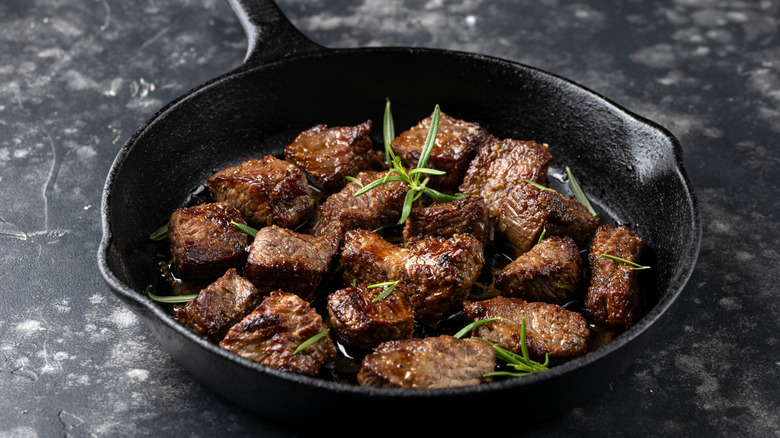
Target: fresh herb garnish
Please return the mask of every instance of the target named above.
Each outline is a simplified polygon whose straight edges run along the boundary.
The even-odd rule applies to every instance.
[[[156,230],[152,233],[151,233],[149,237],[151,240],[158,241],[166,239],[168,236],[169,229],[167,223]]]
[[[258,232],[258,230],[247,225],[235,222],[236,221],[233,221],[229,222],[240,230],[252,237],[255,237]]]
[[[314,335],[302,343],[293,351],[293,355],[297,354],[304,349],[318,341],[320,339],[327,335],[330,330],[331,329],[327,328]]]
[[[366,287],[369,288],[386,287],[386,289],[372,300],[372,303],[375,303],[389,295],[400,281],[396,281],[384,282],[370,285]]]
[[[610,258],[631,265],[633,270],[640,270],[649,269],[652,267],[648,266],[640,265],[634,262],[606,253],[603,253],[595,258],[592,263],[594,263],[601,258],[604,257]]]
[[[457,193],[453,195],[444,194],[434,189],[427,187],[430,177],[425,175],[442,176],[447,172],[426,167],[434,146],[440,120],[440,106],[436,105],[431,118],[431,124],[416,167],[408,172],[404,167],[400,158],[394,154],[390,143],[394,137],[394,131],[389,99],[385,107],[383,136],[386,154],[392,167],[385,176],[365,185],[353,177],[345,177],[349,181],[357,183],[361,188],[353,195],[357,197],[375,188],[393,181],[405,182],[409,188],[403,203],[399,224],[403,224],[410,214],[413,203],[425,194],[440,202],[450,202],[454,200],[464,198],[463,194]]]
[[[528,180],[525,180],[527,183],[535,187],[540,190],[553,190],[545,186],[534,181],[530,180],[526,179]]]
[[[540,243],[541,243],[545,236],[546,232],[546,227],[543,227],[543,229],[539,236],[538,241],[537,239],[537,244]]]
[[[526,336],[526,325],[525,318],[522,318],[521,325],[521,346],[522,356],[498,346],[492,342],[475,336],[474,339],[478,339],[488,343],[496,350],[496,357],[506,362],[506,365],[513,368],[519,372],[501,371],[497,371],[485,374],[485,377],[505,376],[512,377],[522,376],[543,371],[548,369],[549,361],[549,355],[546,355],[545,363],[541,363],[531,360],[527,349]],[[473,322],[462,329],[453,336],[457,338],[461,338],[475,328],[483,324],[493,321],[498,320],[503,318],[488,318]]]
[[[579,184],[577,180],[574,176],[569,166],[566,166],[566,169],[568,180],[569,185],[576,199],[587,208],[590,213],[595,217],[599,217],[599,213],[594,210],[587,197]]]
[[[195,299],[199,294],[180,295],[168,296],[160,296],[155,294],[151,292],[152,288],[152,285],[148,285],[145,290],[146,294],[155,301],[163,303],[184,303],[189,302]]]

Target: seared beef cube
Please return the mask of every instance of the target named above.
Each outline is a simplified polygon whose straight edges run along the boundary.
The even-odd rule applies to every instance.
[[[237,323],[257,307],[262,298],[254,286],[239,274],[235,268],[231,268],[224,275],[201,291],[195,299],[184,305],[175,306],[174,316],[177,320],[197,334],[212,342],[219,342],[226,334],[230,327]]]
[[[488,131],[476,123],[467,122],[441,113],[437,137],[426,167],[447,172],[444,176],[431,176],[428,186],[444,191],[455,191],[462,180],[469,163],[474,157],[479,149],[492,138]],[[432,115],[420,121],[417,125],[402,133],[392,141],[391,145],[395,154],[400,158],[404,166],[411,168],[416,167],[423,149],[432,120]]]
[[[316,375],[324,364],[335,361],[337,353],[336,348],[328,334],[294,355],[295,350],[304,342],[326,329],[321,317],[307,302],[294,294],[281,291],[272,291],[255,310],[231,328],[220,344],[221,347],[261,364],[297,374]]]
[[[553,158],[547,144],[539,144],[534,141],[522,141],[511,139],[494,140],[478,151],[477,155],[470,163],[459,190],[465,195],[481,196],[485,199],[492,221],[497,218],[503,201],[515,187],[527,184],[526,179],[542,184],[546,183],[548,167]]]
[[[361,188],[357,183],[350,182],[340,191],[329,196],[322,204],[317,207],[310,233],[320,236],[328,235],[337,236],[340,240],[348,230],[363,229],[373,230],[396,222],[400,219],[402,206],[409,186],[401,181],[394,181],[375,188],[355,198],[354,194]],[[377,179],[385,176],[387,172],[365,171],[358,174],[357,178],[364,186]]]
[[[445,203],[436,203],[426,207],[413,209],[406,221],[403,233],[404,242],[409,243],[420,240],[430,236],[435,237],[448,238],[456,234],[470,234],[479,240],[484,247],[488,244],[490,228],[486,205],[482,197],[468,197]]]
[[[280,289],[297,294],[302,298],[309,301],[313,300],[320,285],[330,272],[338,249],[336,240],[328,237],[321,237],[298,233],[288,229],[275,226],[269,226],[259,230],[255,237],[249,250],[244,274],[255,286],[261,294],[265,295],[274,290]]]
[[[585,307],[595,323],[613,329],[626,329],[633,325],[641,315],[642,310],[637,278],[638,273],[630,264],[601,255],[608,254],[635,263],[639,263],[645,240],[635,232],[622,225],[616,226],[602,225],[598,229],[591,245],[590,252],[588,256],[592,271],[591,283],[586,295]]]
[[[522,318],[526,319],[526,343],[529,355],[533,360],[544,361],[547,354],[551,361],[567,360],[586,353],[590,334],[586,319],[580,313],[568,310],[558,305],[539,302],[526,302],[522,299],[499,296],[491,299],[463,304],[465,312],[473,321],[494,318],[502,318],[479,326],[473,330],[472,335],[489,341],[505,349],[522,355]]]
[[[374,232],[363,230],[354,230],[346,234],[341,256],[342,277],[345,283],[370,284],[392,281],[399,281],[394,293],[401,293],[407,297],[412,306],[415,320],[425,323],[431,323],[460,310],[463,302],[469,295],[485,261],[482,246],[477,239],[470,235],[455,235],[448,239],[432,237],[401,247],[393,245]]]
[[[579,289],[585,274],[585,266],[577,246],[571,238],[565,237],[552,236],[533,246],[530,250],[516,259],[495,275],[495,286],[503,296],[515,297],[534,302],[538,301],[561,305],[577,298]]]
[[[406,388],[443,388],[476,385],[489,380],[483,376],[495,370],[495,349],[486,342],[475,339],[460,339],[447,335],[434,337],[385,342],[378,347],[375,352],[364,357],[358,376],[358,381],[361,386]]]
[[[414,330],[414,320],[411,307],[405,296],[394,290],[376,302],[372,301],[383,292],[384,288],[368,288],[364,286],[356,286],[339,290],[329,295],[327,299],[327,307],[330,318],[330,324],[344,342],[359,349],[370,350],[385,341],[407,339],[412,337]]]
[[[579,248],[586,248],[600,224],[600,218],[592,215],[585,206],[575,199],[570,199],[553,190],[537,188],[530,184],[524,183],[515,188],[504,201],[499,213],[497,233],[506,239],[517,256],[529,250],[544,230],[545,236],[568,236],[572,238]]]
[[[372,149],[373,145],[369,135],[371,127],[371,120],[355,126],[341,127],[329,127],[323,124],[317,125],[299,134],[292,143],[285,148],[284,153],[287,160],[303,169],[316,183],[324,192],[333,192],[342,188],[346,183],[345,176],[356,176],[360,171],[378,168],[381,164],[379,155]]]
[[[229,167],[217,173],[208,179],[206,185],[215,200],[227,202],[237,208],[248,223],[255,227],[277,225],[282,227],[293,228],[312,212],[315,206],[315,201],[306,177],[302,170],[293,164],[269,155],[262,159],[252,159],[245,161],[238,166]]]
[[[173,212],[168,223],[170,252],[172,256],[172,271],[177,278],[188,279],[216,278],[232,267],[237,267],[244,263],[247,254],[248,236],[232,224],[231,221],[246,224],[237,210],[228,204],[217,202],[181,208]]]

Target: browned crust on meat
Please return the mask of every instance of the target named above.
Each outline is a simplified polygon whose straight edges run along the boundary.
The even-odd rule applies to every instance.
[[[447,203],[435,203],[427,207],[413,208],[405,223],[403,234],[404,242],[409,243],[431,237],[448,238],[456,234],[469,234],[478,239],[483,246],[487,246],[489,242],[490,224],[486,205],[481,197],[470,196]]]

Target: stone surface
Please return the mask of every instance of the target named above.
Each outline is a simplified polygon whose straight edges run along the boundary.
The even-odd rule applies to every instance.
[[[574,80],[672,131],[680,139],[701,212],[704,233],[699,261],[686,289],[641,357],[602,395],[532,430],[538,436],[644,436],[778,436],[780,429],[780,339],[778,197],[780,154],[780,3],[768,0],[746,1],[687,0],[584,2],[560,0],[431,0],[423,2],[408,0],[279,0],[280,6],[305,34],[326,47],[417,46],[471,51],[526,63]],[[236,409],[196,383],[163,352],[144,325],[112,295],[101,280],[94,257],[101,237],[100,206],[103,182],[116,153],[133,132],[161,106],[197,85],[242,63],[246,37],[225,1],[141,0],[127,3],[113,0],[5,0],[0,7],[0,349],[0,437],[87,436],[289,436],[289,432]]]

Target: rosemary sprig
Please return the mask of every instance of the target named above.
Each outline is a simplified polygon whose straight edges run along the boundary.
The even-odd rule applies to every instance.
[[[477,327],[489,322],[501,319],[502,318],[486,318],[488,319],[483,319],[475,321],[467,325],[459,331],[452,336],[460,339],[467,334]]]
[[[529,185],[530,184],[540,190],[553,190],[543,185],[531,180],[527,179],[526,181]]]
[[[355,182],[361,187],[353,196],[360,196],[375,188],[393,181],[405,182],[409,187],[403,203],[399,224],[403,224],[410,214],[413,203],[425,194],[440,202],[450,202],[454,200],[464,198],[463,194],[448,195],[428,187],[429,175],[441,176],[446,174],[446,172],[426,167],[434,146],[440,121],[440,106],[436,105],[432,114],[430,127],[416,167],[407,172],[398,156],[394,154],[390,143],[394,137],[394,131],[390,106],[390,101],[388,100],[385,107],[383,130],[386,157],[392,167],[385,176],[365,185],[355,178],[347,177],[348,181]]]
[[[588,199],[577,180],[574,176],[569,166],[566,166],[566,169],[569,185],[576,199],[588,209],[591,214],[595,217],[599,217],[599,213],[594,210]]]
[[[496,350],[496,357],[504,361],[509,367],[513,368],[519,372],[497,371],[485,374],[484,377],[505,376],[518,377],[546,370],[548,369],[549,361],[549,355],[546,355],[545,363],[541,363],[531,360],[527,349],[526,336],[526,323],[524,317],[521,322],[521,348],[522,356],[498,346],[490,341],[476,337],[473,339],[478,339],[488,343]],[[454,337],[461,338],[475,328],[485,323],[501,319],[503,318],[488,318],[475,321],[465,327],[455,334]]]
[[[247,225],[235,222],[236,221],[231,221],[230,223],[237,228],[252,237],[255,237],[258,232],[258,230]]]
[[[160,296],[152,293],[152,285],[148,285],[145,290],[146,294],[155,301],[163,303],[184,303],[189,302],[195,299],[199,294],[180,295],[168,296]]]
[[[314,335],[302,343],[293,351],[293,356],[319,340],[328,334],[331,329],[327,328]]]
[[[372,303],[375,303],[389,295],[393,290],[399,282],[399,280],[393,281],[378,283],[367,286],[367,288],[387,287],[386,289],[372,300]]]
[[[167,224],[165,224],[150,234],[149,238],[154,241],[160,241],[166,239],[168,236],[169,229]]]
[[[537,244],[540,243],[541,243],[545,236],[546,232],[546,227],[543,227],[543,229],[539,236],[538,241],[537,239]]]
[[[592,264],[599,260],[600,258],[605,257],[613,259],[631,265],[633,270],[640,270],[649,269],[652,267],[648,266],[640,265],[636,263],[623,258],[618,257],[607,253],[603,253],[598,256],[593,260]]]

